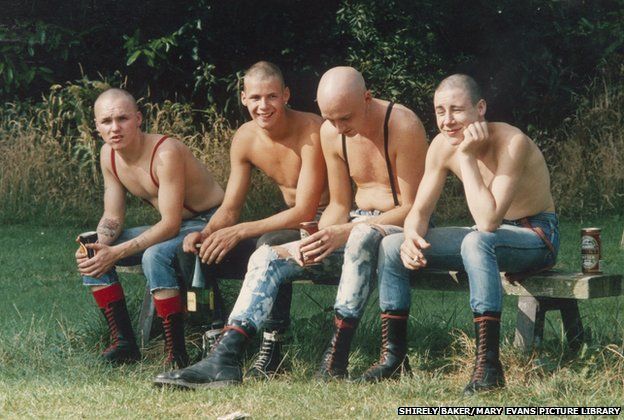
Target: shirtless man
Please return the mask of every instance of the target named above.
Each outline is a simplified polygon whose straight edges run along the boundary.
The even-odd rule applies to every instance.
[[[168,373],[162,378],[162,382],[188,388],[211,387],[241,383],[240,359],[247,342],[265,322],[273,304],[279,285],[297,278],[317,279],[342,278],[336,303],[336,331],[323,361],[320,373],[323,378],[346,375],[349,346],[357,320],[361,315],[373,280],[378,244],[385,233],[399,230],[415,196],[424,168],[424,158],[427,148],[423,126],[414,113],[405,107],[374,98],[366,88],[362,75],[351,67],[336,67],[325,73],[320,81],[317,98],[323,116],[326,120],[321,128],[321,141],[328,172],[330,201],[319,222],[321,230],[305,239],[277,247],[263,246],[252,255],[242,288],[222,338],[206,359],[188,368]],[[360,208],[352,212],[353,198],[351,179],[358,187],[354,203]],[[316,265],[303,264],[299,257],[301,251],[306,261],[312,259]]]
[[[550,188],[549,173],[543,156],[532,140],[512,125],[485,121],[486,104],[475,81],[467,75],[455,74],[442,81],[435,92],[434,101],[437,124],[440,131],[431,144],[427,157],[425,173],[413,208],[405,221],[405,233],[385,237],[381,245],[378,270],[381,310],[408,314],[410,305],[409,271],[425,267],[466,271],[469,278],[471,308],[473,312],[477,346],[475,367],[471,379],[464,391],[467,396],[477,391],[504,386],[505,380],[499,357],[499,338],[502,303],[502,286],[499,271],[514,273],[538,271],[554,264],[559,244],[558,224]],[[476,224],[472,227],[449,227],[428,229],[428,222],[438,200],[449,170],[462,181],[469,210]],[[383,367],[376,365],[364,374],[364,379],[375,380],[384,375]]]
[[[149,282],[158,315],[163,319],[169,363],[176,367],[183,367],[189,364],[184,341],[183,314],[179,289],[172,264],[176,249],[187,233],[201,229],[223,199],[224,193],[205,166],[198,161],[187,147],[177,140],[160,134],[143,133],[141,129],[142,116],[132,95],[121,89],[108,89],[98,97],[94,106],[96,128],[105,142],[101,149],[100,161],[104,182],[104,213],[97,227],[98,243],[86,245],[97,253],[90,259],[79,249],[76,253],[78,268],[84,284],[90,287],[96,302],[105,316],[109,326],[112,345],[101,354],[105,360],[115,363],[135,362],[140,356],[126,306],[123,290],[114,268],[115,264],[126,265],[142,263],[143,271]],[[146,201],[159,211],[161,218],[155,225],[124,229],[126,191]]]
[[[203,262],[201,269],[206,279],[229,278],[244,278],[249,258],[257,246],[264,244],[277,245],[300,239],[299,223],[315,219],[320,201],[323,206],[327,204],[325,164],[323,158],[319,134],[322,119],[316,114],[295,111],[286,106],[290,96],[289,89],[285,86],[282,72],[272,63],[262,61],[253,65],[245,72],[244,89],[241,93],[242,103],[247,107],[252,120],[242,125],[235,133],[230,150],[231,170],[223,202],[203,231],[190,233],[184,240],[183,249],[178,251],[178,258],[184,278],[192,278],[195,258],[194,254],[198,253]],[[266,324],[260,353],[253,368],[246,375],[265,379],[271,376],[282,362],[281,351],[281,337],[288,326],[292,291],[292,286],[289,282],[280,288],[276,304]],[[239,223],[239,219],[250,184],[252,167],[257,168],[274,181],[280,189],[287,209],[264,219]],[[201,243],[199,253],[194,246]]]

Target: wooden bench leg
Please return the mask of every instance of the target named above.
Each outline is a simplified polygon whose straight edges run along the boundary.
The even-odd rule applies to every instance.
[[[557,299],[561,301],[559,306],[566,336],[570,349],[577,352],[581,347],[584,340],[584,331],[581,319],[577,300],[573,299]]]
[[[138,334],[139,344],[141,348],[145,348],[147,345],[150,339],[153,321],[155,313],[155,309],[150,290],[149,282],[147,281],[139,317]]]
[[[552,298],[519,297],[518,304],[517,322],[515,335],[514,346],[518,347],[525,351],[529,351],[534,347],[539,346],[543,337],[544,324],[546,312],[552,310],[559,310],[560,311],[568,344],[571,350],[576,351],[580,348],[584,338],[584,332],[576,299]]]
[[[526,352],[530,351],[534,346],[539,346],[543,336],[544,322],[546,309],[537,298],[531,297],[521,296],[518,300],[517,320],[515,333],[514,346],[520,348]]]

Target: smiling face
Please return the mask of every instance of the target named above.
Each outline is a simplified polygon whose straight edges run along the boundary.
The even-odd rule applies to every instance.
[[[486,102],[482,99],[474,104],[467,90],[457,87],[446,87],[436,91],[434,97],[434,103],[437,125],[440,131],[452,145],[457,145],[464,139],[464,129],[472,123],[479,121],[483,121],[486,109]]]
[[[290,96],[289,89],[276,77],[246,76],[244,82],[244,89],[241,93],[241,101],[247,108],[252,119],[263,129],[271,129],[283,117],[286,111],[286,105]]]
[[[142,116],[133,102],[122,96],[110,95],[108,96],[99,98],[94,107],[95,119],[97,129],[104,141],[116,150],[124,148],[135,140],[140,134],[140,128],[142,120]]]

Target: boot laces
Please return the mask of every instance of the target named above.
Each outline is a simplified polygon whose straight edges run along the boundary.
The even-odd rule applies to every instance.
[[[104,310],[104,314],[107,321],[110,333],[111,340],[111,344],[104,350],[105,353],[113,350],[117,348],[118,344],[118,331],[117,324],[115,321],[113,314],[113,309],[108,305]]]
[[[167,354],[167,362],[170,362],[174,360],[173,342],[172,330],[171,321],[169,317],[163,321],[164,332],[165,346],[165,351]]]
[[[342,352],[338,349],[338,345],[341,341],[341,336],[344,331],[348,328],[353,328],[350,324],[341,319],[336,318],[335,322],[336,330],[334,335],[331,341],[330,346],[327,350],[325,357],[325,367],[327,371],[333,373],[336,367],[336,357]]]
[[[479,336],[479,344],[476,350],[476,357],[475,368],[473,372],[471,380],[474,382],[481,381],[484,377],[487,361],[487,321],[480,321]]]
[[[279,341],[279,337],[276,331],[271,333],[265,332],[263,335],[262,345],[255,363],[254,362],[253,368],[264,371],[268,365],[275,346]]]

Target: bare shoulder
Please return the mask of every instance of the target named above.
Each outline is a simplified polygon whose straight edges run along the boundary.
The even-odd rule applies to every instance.
[[[317,114],[309,112],[298,111],[294,110],[290,110],[295,120],[297,125],[305,129],[317,130],[318,131],[324,120]]]
[[[457,149],[457,148],[452,146],[442,133],[438,133],[431,142],[428,149],[427,154],[427,160],[434,162],[448,162],[454,155]]]
[[[523,132],[518,128],[506,123],[497,122],[488,123],[488,128],[491,136],[497,144],[502,145],[501,150],[516,150],[518,151],[525,150],[534,146],[533,141]]]
[[[422,122],[414,112],[408,108],[400,104],[395,104],[389,119],[389,129],[391,137],[397,136],[405,139],[405,141],[401,141],[400,144],[410,145],[417,143],[424,145],[426,142],[426,134]]]
[[[170,162],[175,159],[184,158],[187,153],[190,153],[190,149],[181,141],[174,137],[168,136],[166,140],[162,142],[156,151],[156,155],[154,156],[154,160],[158,159],[164,162]],[[157,142],[163,138],[163,135],[157,134],[149,134],[150,137]]]

